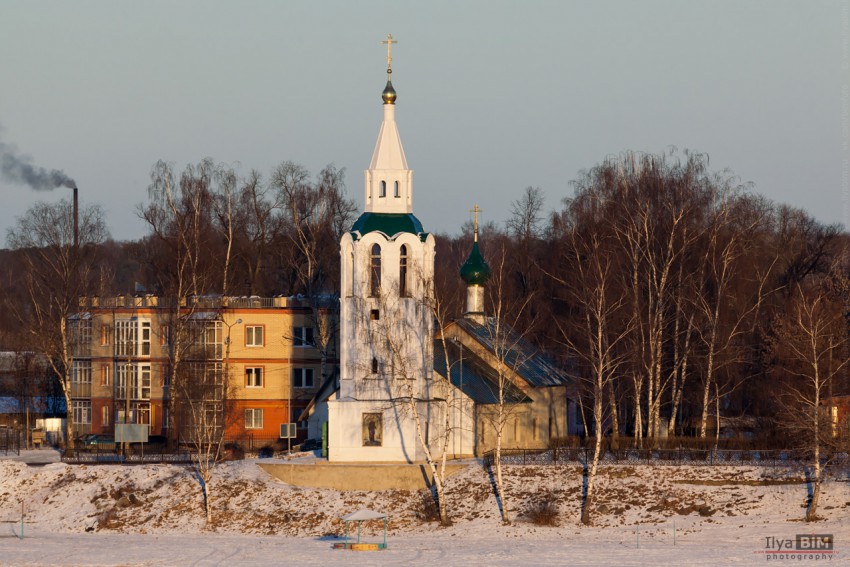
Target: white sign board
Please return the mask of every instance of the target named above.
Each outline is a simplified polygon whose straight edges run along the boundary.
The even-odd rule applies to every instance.
[[[115,425],[115,443],[126,442],[131,443],[148,442],[149,428],[149,424],[126,424],[120,423]]]
[[[280,425],[280,438],[286,438],[291,439],[296,437],[296,423],[285,423]]]

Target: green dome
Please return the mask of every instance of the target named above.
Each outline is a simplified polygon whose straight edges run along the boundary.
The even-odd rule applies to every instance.
[[[359,232],[360,236],[364,235],[371,232],[380,232],[391,238],[400,233],[410,233],[416,235],[421,235],[424,231],[422,224],[413,214],[400,213],[378,213],[364,212],[357,220],[352,227],[351,232]]]
[[[488,281],[491,274],[491,269],[480,252],[477,242],[474,242],[470,255],[460,269],[460,277],[469,285],[483,285]]]

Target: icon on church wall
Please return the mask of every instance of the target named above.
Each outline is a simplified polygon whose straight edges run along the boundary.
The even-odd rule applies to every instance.
[[[363,446],[382,446],[382,413],[364,413],[362,416],[362,430]]]

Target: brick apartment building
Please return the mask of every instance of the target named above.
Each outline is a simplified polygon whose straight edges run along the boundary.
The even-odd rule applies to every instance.
[[[189,341],[191,345],[183,354],[185,375],[195,380],[210,376],[219,381],[229,374],[229,386],[225,404],[228,438],[279,439],[282,424],[294,422],[322,383],[321,352],[316,347],[316,318],[307,303],[297,298],[225,297],[196,297],[180,303],[180,317],[192,330]],[[120,296],[107,298],[82,298],[79,311],[68,323],[74,337],[71,407],[77,433],[113,434],[115,423],[128,423],[149,424],[149,435],[167,435],[171,374],[173,319],[178,315],[173,301],[154,296]],[[326,374],[333,376],[338,366],[335,331],[329,344]],[[304,440],[307,431],[306,422],[298,424],[296,440]],[[336,322],[329,320],[329,311],[319,311],[328,328],[336,330]]]

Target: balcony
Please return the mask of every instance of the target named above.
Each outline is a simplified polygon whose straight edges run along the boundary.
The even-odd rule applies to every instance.
[[[71,398],[91,398],[91,391],[92,387],[91,383],[79,383],[71,382]]]

